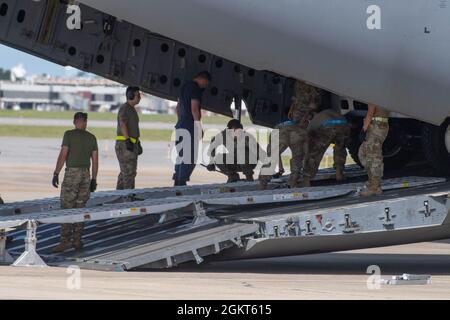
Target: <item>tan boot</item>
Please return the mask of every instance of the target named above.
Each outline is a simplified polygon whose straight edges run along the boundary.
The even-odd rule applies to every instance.
[[[268,183],[265,181],[260,180],[258,186],[258,190],[262,191],[267,190],[268,186]]]
[[[306,188],[311,187],[311,183],[310,178],[309,176],[304,176],[300,185],[301,188]]]
[[[82,238],[84,228],[84,224],[82,223],[77,223],[73,225],[74,232],[73,230],[73,240],[72,244],[76,251],[80,251],[83,247]]]
[[[254,179],[253,175],[246,175],[246,181],[249,182],[253,182],[254,180]]]
[[[288,183],[289,187],[295,189],[293,188],[298,188],[302,185],[300,183],[300,179],[299,175],[295,174],[297,175],[291,175]]]
[[[72,248],[72,244],[70,242],[66,241],[61,241],[59,245],[52,250],[52,253],[55,254],[61,253]]]
[[[362,191],[360,195],[363,197],[373,196],[380,195],[383,193],[380,184],[368,183],[367,182],[366,188]]]
[[[61,224],[61,229],[60,244],[51,251],[54,253],[61,253],[73,247],[71,242],[73,231],[73,225],[71,224]]]
[[[83,248],[83,241],[82,243],[81,239],[78,239],[73,242],[73,246],[76,251],[81,251]]]

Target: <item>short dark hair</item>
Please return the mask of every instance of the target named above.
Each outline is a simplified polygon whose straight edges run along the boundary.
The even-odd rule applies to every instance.
[[[77,112],[76,114],[75,112],[74,118],[74,122],[78,120],[82,120],[87,121],[88,119],[88,114],[83,112]]]
[[[199,73],[198,73],[195,78],[199,78],[204,79],[210,81],[212,80],[212,78],[211,74],[207,71],[203,71]]]
[[[128,86],[126,90],[126,94],[127,100],[131,100],[135,99],[136,93],[140,91],[140,88],[136,86]]]
[[[227,127],[229,129],[243,129],[243,125],[242,124],[239,120],[235,119],[233,119],[228,122]]]

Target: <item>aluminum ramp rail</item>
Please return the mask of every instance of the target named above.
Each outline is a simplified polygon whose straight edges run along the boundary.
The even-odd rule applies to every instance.
[[[71,209],[50,211],[46,213],[36,213],[7,216],[0,216],[0,230],[19,226],[29,221],[36,221],[40,223],[72,223],[132,217],[144,215],[161,214],[173,210],[185,208],[196,203],[202,203],[214,205],[242,205],[276,203],[316,200],[321,200],[334,197],[343,196],[363,189],[364,183],[354,183],[330,187],[317,187],[293,189],[282,189],[263,191],[240,192],[225,194],[205,194],[201,195],[172,197],[161,199],[153,199],[126,203],[106,205],[88,208]],[[443,178],[432,178],[413,177],[409,178],[397,178],[383,181],[382,190],[388,190],[420,186],[445,182]]]
[[[212,228],[215,223],[222,223],[233,220],[240,224],[261,225],[262,221],[245,221],[245,217],[238,218],[239,214],[228,216],[223,215],[223,208],[229,207],[238,208],[233,210],[237,212],[244,207],[258,205],[274,206],[276,210],[271,213],[280,211],[282,204],[296,203],[304,201],[321,199],[321,203],[327,199],[353,194],[362,187],[362,183],[354,183],[340,186],[308,188],[304,189],[242,192],[225,194],[205,194],[197,196],[182,196],[163,199],[155,199],[128,203],[104,205],[97,207],[83,209],[57,210],[46,213],[38,213],[0,217],[0,229],[5,229],[27,223],[27,233],[38,234],[37,238],[40,238],[35,226],[39,223],[46,223],[40,229],[52,229],[52,238],[57,241],[59,237],[59,230],[55,223],[61,223],[87,221],[86,229],[93,228],[105,228],[97,233],[99,237],[96,243],[102,243],[102,232],[108,232],[113,224],[120,233],[123,225],[135,223],[136,219],[148,219],[139,228],[148,229],[149,233],[153,232],[152,228],[162,227],[161,232],[171,234],[170,229],[164,229],[166,225],[185,219],[190,219],[187,224],[175,225],[175,228],[183,228],[194,234],[204,226]],[[388,179],[384,182],[383,189],[388,190],[404,189],[410,187],[417,187],[432,186],[444,182],[446,179],[434,178],[413,178]],[[27,261],[26,265],[33,265],[40,264],[35,238],[28,236],[23,238],[28,245],[24,253],[31,255],[31,259],[19,259],[15,262]],[[135,239],[122,239],[120,235],[116,235],[117,242],[112,241],[107,247],[111,248],[120,247],[120,241],[125,240],[129,248],[139,244]],[[11,253],[19,254],[23,247],[16,242],[13,247],[8,247]],[[265,210],[260,207],[255,213],[261,216]],[[123,217],[135,217],[130,221],[123,221]],[[46,249],[52,248],[55,244],[54,240],[51,245],[46,245]],[[43,256],[45,261],[51,261],[50,256]],[[168,213],[172,215],[169,219],[162,219]],[[192,250],[184,254],[192,258]],[[246,212],[247,218],[251,216],[251,212]],[[203,218],[199,223],[195,223],[198,218]],[[146,242],[141,245],[147,246],[152,244]],[[4,263],[11,259],[5,256]],[[152,238],[145,241],[157,241]],[[105,220],[102,222],[94,222],[97,220]],[[215,209],[218,204],[220,211]],[[133,235],[133,229],[128,234]],[[43,254],[48,255],[48,250]],[[29,249],[34,247],[31,253]],[[125,267],[127,270],[132,267]]]
[[[258,182],[238,182],[229,184],[213,184],[192,186],[157,188],[151,188],[130,190],[104,191],[93,193],[86,207],[93,207],[109,203],[132,202],[138,200],[158,199],[169,197],[209,194],[218,194],[251,191],[256,191],[258,188]],[[53,198],[42,199],[11,203],[0,206],[0,216],[41,212],[46,212],[60,209],[60,200],[58,196]],[[321,181],[331,179],[335,177],[335,169],[325,169],[319,171],[318,175],[312,181]],[[359,166],[353,165],[346,168],[345,175],[349,178],[362,176],[366,174]],[[274,189],[282,187],[286,187],[288,178],[289,177],[285,176],[279,179],[274,179],[268,189]]]
[[[304,208],[291,208],[284,213],[276,214],[270,214],[260,217],[237,219],[242,222],[255,223],[260,225],[260,237],[249,239],[244,250],[228,253],[243,258],[257,258],[296,255],[351,250],[438,240],[450,238],[450,184],[446,184],[443,192],[430,188],[409,196],[401,197],[393,190],[390,197],[386,199],[355,204],[334,206],[312,210],[308,210]]]
[[[325,200],[330,207],[310,210],[315,204],[290,206],[282,208],[276,206],[263,212],[256,208],[242,209],[242,213],[236,216],[219,213],[211,216],[221,221],[229,221],[227,225],[214,224],[197,229],[192,229],[190,222],[186,221],[181,225],[164,229],[163,233],[149,235],[126,242],[117,243],[108,249],[90,249],[101,253],[94,254],[87,252],[81,257],[75,257],[72,264],[78,264],[83,268],[120,271],[134,269],[169,268],[188,261],[200,263],[207,257],[214,259],[259,258],[345,250],[441,239],[450,237],[450,200],[449,183],[441,190],[431,186],[424,189],[401,190],[400,195],[398,190],[387,191],[388,196],[362,200],[362,203],[350,205],[342,198]],[[251,218],[243,218],[252,214],[257,217]],[[221,233],[227,231],[226,237]]]

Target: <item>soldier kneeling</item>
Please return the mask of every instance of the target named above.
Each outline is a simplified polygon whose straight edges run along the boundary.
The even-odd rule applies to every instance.
[[[256,168],[259,158],[264,152],[251,134],[245,132],[239,120],[234,119],[228,122],[227,128],[214,137],[213,137],[208,151],[211,161],[207,168],[210,172],[216,170],[216,165],[220,172],[228,177],[227,183],[231,183],[240,181],[239,173],[242,172],[245,176],[245,181],[254,181],[254,169]],[[216,154],[216,150],[221,146],[224,147],[228,153],[220,153]]]

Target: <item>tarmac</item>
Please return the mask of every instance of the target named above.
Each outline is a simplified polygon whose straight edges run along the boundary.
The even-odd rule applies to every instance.
[[[26,268],[0,267],[0,299],[226,299],[369,299],[450,299],[450,241],[443,241],[355,251],[343,253],[335,253],[306,256],[223,262],[209,262],[198,266],[193,264],[166,271],[111,273],[81,270],[79,282],[75,281],[70,271],[60,268]],[[7,202],[57,196],[59,191],[51,187],[51,178],[61,141],[56,139],[0,138],[0,193]],[[145,154],[140,158],[137,187],[171,186],[172,163],[170,159],[170,145],[166,143],[149,142],[144,144]],[[382,279],[389,279],[392,275],[411,274],[428,274],[432,276],[432,284],[419,286],[382,286],[378,289],[367,283],[371,275],[367,273],[367,268],[373,265],[380,266]],[[99,183],[100,190],[114,189],[118,170],[113,141],[100,141],[99,146],[101,153]],[[210,173],[200,166],[194,174],[191,184],[209,183],[213,181],[225,182],[225,177],[218,173]]]
[[[26,268],[0,267],[0,299],[98,299],[102,300],[121,299],[207,300],[211,299],[236,300],[242,299],[269,300],[310,300],[315,299],[362,300],[446,299],[450,299],[450,242],[436,242],[356,251],[352,252],[257,260],[218,262],[201,265],[190,265],[168,271],[112,273],[82,270],[78,271],[56,268]],[[408,286],[402,285],[381,285],[378,289],[371,281],[370,274],[365,273],[370,265],[380,265],[382,279],[390,279],[392,275],[400,275],[404,273],[425,274],[432,276],[432,284]],[[74,281],[74,275],[80,276]]]

